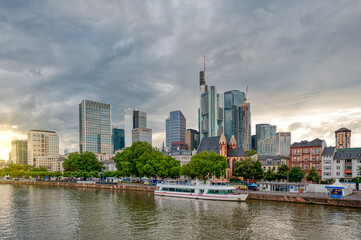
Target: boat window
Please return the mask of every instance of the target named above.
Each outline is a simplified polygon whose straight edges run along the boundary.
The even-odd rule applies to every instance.
[[[168,191],[168,188],[164,188],[163,186],[162,190],[164,191]]]

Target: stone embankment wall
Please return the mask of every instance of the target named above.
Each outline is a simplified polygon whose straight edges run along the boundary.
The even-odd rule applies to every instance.
[[[104,189],[123,190],[141,191],[150,192],[154,192],[155,188],[156,187],[149,186],[125,184],[116,185],[112,184],[99,184],[81,183],[67,182],[63,182],[31,181],[1,181],[0,179],[0,184],[11,184],[32,185],[38,185],[49,186],[70,187],[92,188]]]
[[[316,197],[302,196],[293,196],[283,195],[265,194],[249,193],[248,198],[248,199],[261,200],[273,201],[286,202],[316,204],[329,205],[333,206],[354,207],[361,207],[361,201],[357,200],[339,199],[320,198]]]

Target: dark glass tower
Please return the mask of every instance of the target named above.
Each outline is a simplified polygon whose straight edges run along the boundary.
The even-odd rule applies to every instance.
[[[172,142],[183,143],[185,143],[186,122],[186,118],[184,116],[181,111],[177,110],[178,111],[174,111],[170,112],[170,116],[166,120],[166,147],[170,149]]]
[[[115,153],[115,151],[123,149],[125,146],[125,142],[124,129],[121,129],[113,127],[112,130],[112,139],[113,153]]]

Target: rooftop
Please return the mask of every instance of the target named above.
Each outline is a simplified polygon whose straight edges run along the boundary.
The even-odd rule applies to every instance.
[[[335,133],[342,132],[350,132],[352,131],[348,129],[343,127],[344,128],[341,128],[335,131]]]
[[[336,147],[325,147],[323,151],[322,156],[333,156],[335,152]]]
[[[295,147],[312,146],[321,146],[323,143],[325,141],[318,138],[315,139],[311,141],[310,142],[305,140],[300,142],[296,142],[291,145],[291,147]]]

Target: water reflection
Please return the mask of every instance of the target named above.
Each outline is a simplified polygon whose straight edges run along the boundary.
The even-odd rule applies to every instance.
[[[0,185],[0,239],[149,239],[316,239],[360,239],[361,211],[357,209],[330,207],[326,206],[256,201],[249,200],[244,203],[208,201],[155,196],[151,193],[87,189],[30,186]]]

